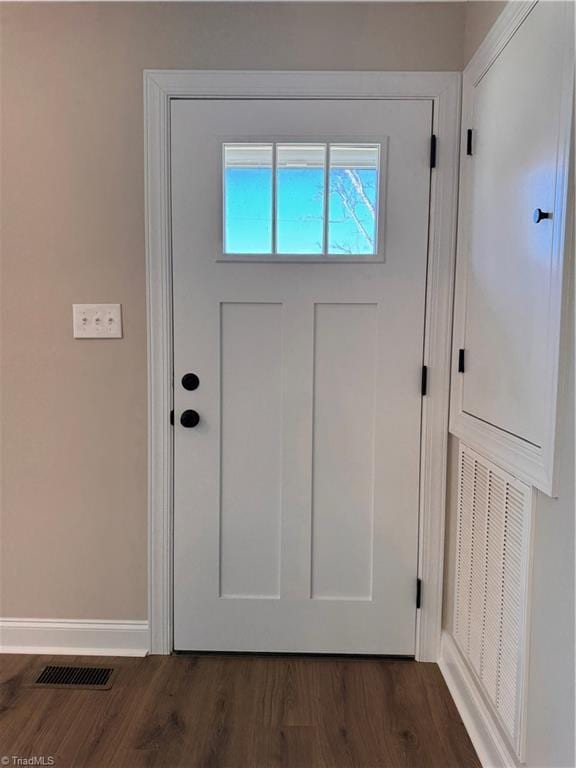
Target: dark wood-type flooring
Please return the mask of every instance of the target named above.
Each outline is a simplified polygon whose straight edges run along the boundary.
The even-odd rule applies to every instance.
[[[137,768],[144,766],[199,768],[460,768],[481,768],[437,665],[397,660],[195,655],[135,659],[124,658],[0,655],[0,757],[8,755],[10,763],[0,761],[0,765],[16,765],[11,756],[53,758],[56,768]],[[105,691],[32,688],[28,684],[46,663],[110,665],[118,669],[112,689]]]

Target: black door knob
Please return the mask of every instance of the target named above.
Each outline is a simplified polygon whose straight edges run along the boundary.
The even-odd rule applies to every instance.
[[[180,421],[181,425],[187,428],[193,428],[197,426],[200,420],[200,417],[197,411],[193,410],[186,410],[181,414]]]
[[[535,208],[533,215],[533,221],[537,224],[544,219],[550,219],[552,213],[543,211],[539,208]]]
[[[196,390],[199,386],[199,379],[197,375],[193,373],[186,373],[182,378],[181,382],[184,389],[191,391]]]

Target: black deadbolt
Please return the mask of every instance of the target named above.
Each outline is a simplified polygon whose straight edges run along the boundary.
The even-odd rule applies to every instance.
[[[186,373],[182,378],[181,382],[184,389],[191,391],[196,390],[199,386],[199,379],[197,375],[193,373]]]
[[[180,421],[181,425],[187,428],[193,428],[197,426],[200,420],[200,417],[197,411],[193,410],[186,410],[181,414]]]
[[[539,208],[535,208],[533,215],[533,219],[534,223],[538,224],[542,220],[551,218],[551,213],[543,211]]]

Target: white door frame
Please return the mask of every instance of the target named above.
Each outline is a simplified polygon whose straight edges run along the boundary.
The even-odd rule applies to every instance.
[[[422,606],[417,612],[416,659],[436,662],[440,653],[444,543],[451,338],[457,207],[461,73],[174,71],[144,71],[144,89],[148,346],[148,610],[151,653],[168,654],[173,650],[172,628],[173,580],[172,554],[173,532],[173,447],[170,415],[173,405],[172,382],[172,293],[170,191],[170,99],[175,98],[268,98],[427,99],[433,101],[433,132],[437,137],[437,160],[431,178],[429,247],[423,363],[428,366],[428,395],[423,398],[421,453],[418,575],[422,580]]]

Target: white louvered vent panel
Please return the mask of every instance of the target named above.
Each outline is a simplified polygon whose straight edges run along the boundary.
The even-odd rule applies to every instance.
[[[460,455],[459,486],[458,493],[459,499],[466,499],[466,504],[459,504],[459,512],[457,542],[458,551],[457,556],[456,591],[458,598],[455,605],[455,634],[461,648],[467,655],[469,646],[471,569],[472,557],[472,530],[475,462],[464,455]]]
[[[504,515],[491,513],[492,508],[501,509],[505,504],[506,484],[504,480],[491,473],[490,482],[490,500],[488,508],[488,528],[487,532],[488,542],[486,553],[486,595],[494,595],[501,589],[503,578],[504,556]],[[490,638],[499,637],[501,633],[501,613],[499,601],[493,600],[486,600],[486,604],[484,618],[481,677],[491,700],[496,702],[499,664],[499,643],[490,642]]]
[[[530,557],[530,534],[532,511],[532,493],[531,489],[461,443],[459,461],[456,588],[454,624],[455,638],[504,732],[508,737],[519,759],[523,758],[524,684],[527,649],[527,604]]]
[[[469,646],[469,657],[476,673],[480,675],[482,640],[485,608],[486,554],[486,533],[488,486],[489,474],[487,468],[476,461],[475,470],[475,484],[472,526],[473,533],[472,546],[472,573],[471,580]]]

